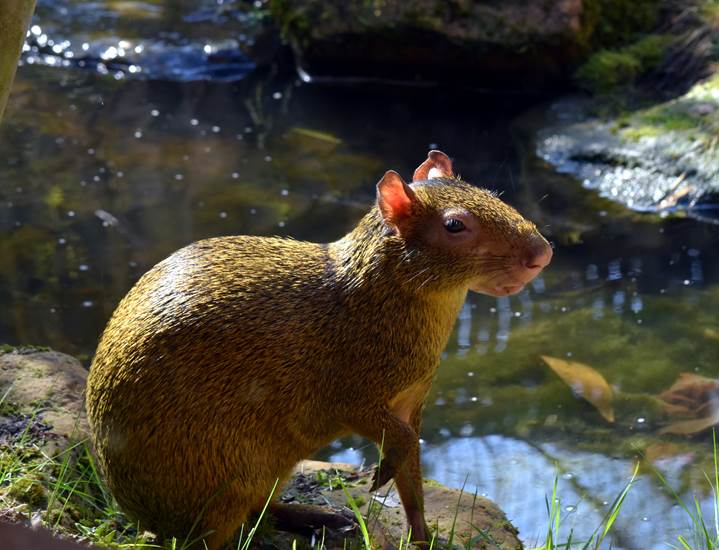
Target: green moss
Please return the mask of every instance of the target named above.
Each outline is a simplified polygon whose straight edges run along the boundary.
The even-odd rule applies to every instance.
[[[64,192],[62,188],[58,185],[54,185],[49,188],[46,194],[44,199],[46,204],[49,208],[58,208],[63,205],[64,199]]]
[[[597,52],[588,59],[576,72],[575,79],[581,87],[595,93],[607,93],[617,89],[633,85],[639,77],[647,74],[658,66],[672,40],[668,35],[648,35],[626,47],[619,49],[604,49]]]
[[[641,69],[639,61],[634,57],[626,53],[614,51],[602,50],[591,57],[577,72],[575,77],[580,86],[595,93],[606,93],[616,88],[628,85],[634,82]]]
[[[671,132],[681,133],[683,139],[701,143],[706,147],[711,149],[719,130],[719,103],[716,98],[719,87],[719,73],[711,78],[695,85],[685,95],[667,102],[644,108],[620,117],[615,124],[615,130],[623,139],[632,140],[662,135]]]
[[[19,407],[14,403],[10,402],[6,400],[2,400],[0,403],[0,416],[7,416],[21,413]]]
[[[0,354],[7,353],[14,353],[25,354],[37,352],[51,351],[51,349],[47,346],[25,345],[17,346],[5,343],[0,343]]]
[[[702,120],[685,111],[677,109],[651,109],[640,114],[638,118],[642,122],[653,127],[670,131],[675,130],[690,130],[701,126]]]
[[[673,38],[667,35],[659,34],[652,34],[646,36],[625,48],[627,52],[637,58],[645,71],[652,70],[658,66],[672,42]]]
[[[429,487],[435,487],[442,488],[445,486],[444,485],[432,479],[428,478],[423,478],[423,485]]]
[[[649,125],[641,125],[639,126],[626,128],[621,131],[621,135],[628,140],[636,141],[646,137],[655,137],[664,133],[662,129]]]
[[[40,480],[33,477],[21,477],[14,482],[9,488],[8,495],[12,498],[20,502],[26,503],[34,507],[38,507],[44,505],[47,501],[47,492]]]

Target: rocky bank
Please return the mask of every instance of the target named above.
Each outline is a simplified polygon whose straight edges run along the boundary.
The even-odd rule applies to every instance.
[[[563,121],[540,132],[537,138],[537,153],[561,172],[573,175],[586,187],[638,211],[685,214],[719,223],[719,74],[694,85],[687,93],[674,99],[611,118],[590,118],[578,122]],[[554,105],[557,112],[571,112],[571,106],[566,102]]]

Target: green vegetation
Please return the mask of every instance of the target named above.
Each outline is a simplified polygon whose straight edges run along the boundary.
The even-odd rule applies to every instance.
[[[30,518],[39,518],[41,524],[62,536],[90,542],[107,547],[131,546],[137,548],[146,546],[153,536],[148,533],[143,533],[138,526],[129,521],[117,508],[98,472],[92,455],[85,442],[80,442],[55,456],[48,456],[38,441],[29,435],[32,423],[28,422],[27,428],[21,437],[10,446],[0,448],[0,508],[5,510],[12,509],[15,521],[26,521]]]
[[[630,45],[620,49],[602,49],[591,56],[576,72],[575,79],[581,87],[595,93],[606,93],[631,86],[641,77],[647,74],[657,67],[672,42],[672,37],[665,35],[648,35]]]
[[[557,493],[558,483],[558,477],[555,477],[551,499],[546,501],[549,523],[544,544],[532,550],[555,550],[561,548],[571,549],[575,547],[581,550],[599,550],[612,529],[619,515],[629,490],[635,482],[639,471],[639,463],[634,470],[632,477],[615,499],[600,523],[586,542],[573,542],[573,536],[571,530],[565,541],[560,538],[561,526],[561,500]]]
[[[0,343],[0,354],[7,353],[13,353],[26,354],[30,353],[39,352],[51,351],[51,348],[47,346],[32,345],[28,345],[16,346],[10,344],[4,343]]]
[[[706,518],[696,495],[690,504],[686,503],[658,469],[650,463],[647,469],[660,480],[667,493],[673,497],[688,519],[689,532],[677,536],[678,547],[673,541],[664,541],[668,547],[680,550],[719,550],[719,459],[717,454],[716,433],[713,434],[713,446],[712,467],[710,473],[702,472],[706,483],[711,491],[713,506],[713,517]],[[632,487],[636,482],[641,467],[645,463],[637,463],[630,479],[612,503],[601,522],[587,541],[573,541],[573,533],[562,534],[562,511],[561,498],[557,491],[558,479],[556,476],[550,500],[547,500],[548,525],[544,544],[532,550],[556,550],[560,548],[583,550],[597,550],[602,547],[602,542],[606,540],[621,513],[624,502]]]
[[[698,500],[695,495],[692,503],[688,506],[657,468],[653,467],[652,470],[659,479],[669,494],[671,494],[690,520],[691,532],[688,536],[678,535],[679,548],[683,550],[719,550],[719,459],[717,452],[716,430],[713,430],[713,447],[711,476],[703,471],[704,477],[711,490],[713,507],[713,517],[710,521],[704,517],[704,513]]]
[[[701,17],[710,25],[714,27],[719,27],[719,0],[708,0],[701,5],[700,10]]]
[[[100,475],[94,458],[86,442],[82,441],[52,457],[46,454],[41,446],[29,435],[30,430],[26,429],[22,436],[12,446],[0,448],[0,510],[13,510],[13,521],[27,522],[31,518],[39,518],[41,524],[60,536],[111,548],[165,548],[169,550],[181,550],[195,541],[169,540],[162,544],[157,542],[153,534],[142,530],[141,526],[129,520],[118,508]],[[236,546],[237,550],[247,550],[258,533],[266,534],[260,530],[266,511],[267,505],[248,532],[241,531]]]
[[[716,155],[716,137],[719,133],[719,74],[705,81],[697,84],[686,94],[670,101],[658,104],[623,115],[617,121],[615,130],[625,139],[634,141],[647,137],[661,136],[673,132],[687,141],[687,147],[695,148],[699,146],[705,150],[709,161],[712,154]]]

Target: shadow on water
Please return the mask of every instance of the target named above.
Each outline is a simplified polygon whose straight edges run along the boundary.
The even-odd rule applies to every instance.
[[[351,228],[373,200],[375,182],[390,167],[409,177],[430,148],[439,147],[453,156],[457,170],[466,180],[500,191],[505,199],[535,221],[556,245],[555,261],[545,275],[519,296],[496,299],[472,294],[461,314],[425,412],[424,459],[427,476],[460,487],[468,474],[468,487],[495,498],[532,544],[546,523],[545,496],[557,471],[566,512],[578,539],[588,534],[631,474],[631,457],[661,441],[657,432],[663,420],[650,396],[669,387],[680,371],[719,376],[719,259],[716,255],[719,228],[684,219],[640,216],[594,195],[567,176],[557,174],[534,155],[533,132],[544,123],[544,108],[515,97],[491,97],[443,90],[322,88],[267,72],[233,83],[118,80],[79,70],[26,66],[20,69],[12,103],[0,135],[0,342],[42,344],[89,359],[113,307],[144,271],[176,249],[200,238],[226,234],[285,235],[319,241],[335,240]],[[657,548],[674,541],[687,522],[648,475],[635,487],[620,519],[614,548]],[[541,353],[591,364],[615,387],[617,422],[610,426],[541,363]],[[686,443],[663,456],[672,480],[688,493],[701,481],[687,477],[685,465],[703,466],[707,451],[702,441]],[[359,439],[337,441],[323,456],[352,460],[373,459],[374,453]]]

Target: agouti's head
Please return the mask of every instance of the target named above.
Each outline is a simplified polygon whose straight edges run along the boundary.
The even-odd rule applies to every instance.
[[[419,288],[439,288],[462,287],[493,296],[504,296],[518,293],[548,265],[552,257],[552,248],[533,223],[529,221],[491,192],[471,185],[454,176],[451,161],[444,153],[434,150],[416,170],[411,184],[405,183],[397,172],[388,171],[377,185],[377,204],[383,222],[394,241],[402,246],[401,260],[407,277],[405,282]]]

